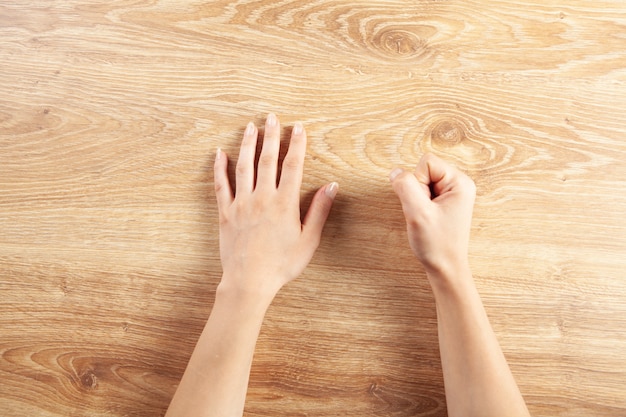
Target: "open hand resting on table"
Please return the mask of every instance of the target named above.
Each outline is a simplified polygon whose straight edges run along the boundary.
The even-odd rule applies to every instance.
[[[336,183],[327,184],[318,190],[302,222],[300,208],[300,194],[307,139],[304,129],[300,123],[294,124],[288,151],[283,162],[280,179],[278,173],[280,141],[280,126],[275,114],[269,114],[266,121],[262,148],[257,167],[254,162],[259,131],[253,123],[249,123],[244,134],[236,167],[235,192],[231,186],[227,173],[228,159],[226,154],[218,149],[214,166],[215,190],[218,204],[220,229],[220,254],[223,272],[211,314],[200,337],[166,415],[185,417],[209,416],[214,417],[242,416],[254,349],[265,313],[275,295],[283,285],[299,276],[311,259],[320,241],[320,237],[338,187]]]
[[[254,167],[258,131],[253,123],[249,123],[245,131],[236,168],[236,195],[233,194],[227,174],[227,159],[225,154],[218,150],[215,165],[215,187],[219,211],[220,227],[220,251],[223,273],[220,289],[226,288],[237,291],[256,292],[260,296],[272,298],[283,285],[300,275],[311,259],[319,244],[322,231],[337,190],[337,183],[331,183],[318,190],[305,217],[301,223],[300,192],[307,139],[306,133],[301,123],[297,122],[293,128],[288,151],[283,162],[281,175],[277,186],[277,171],[280,143],[280,128],[276,115],[270,114],[267,119],[258,167]]]

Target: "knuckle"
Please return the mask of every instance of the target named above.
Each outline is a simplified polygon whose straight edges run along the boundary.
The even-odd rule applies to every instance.
[[[219,216],[219,225],[222,227],[224,227],[230,224],[230,220],[228,216],[224,214],[223,214]]]
[[[300,168],[301,164],[299,159],[294,157],[286,157],[283,163],[283,168],[287,170],[296,170]]]
[[[420,225],[420,223],[416,217],[414,216],[406,216],[407,230],[412,231],[410,230],[415,230],[419,229]]]
[[[280,202],[279,200],[274,198],[274,194],[268,190],[264,191],[266,192],[258,193],[250,200],[246,206],[248,210],[252,213],[258,214],[268,210],[268,209]]]
[[[462,183],[464,188],[468,193],[475,194],[476,192],[476,185],[472,178],[464,174],[463,173],[462,179]]]
[[[435,157],[433,153],[429,152],[426,152],[423,156],[422,158],[426,161],[429,162],[433,161]]]
[[[275,203],[278,209],[282,212],[287,212],[293,205],[294,200],[292,196],[290,194],[284,193],[279,193],[277,196],[276,201]]]
[[[259,158],[259,166],[270,167],[276,165],[276,159],[273,155],[267,154],[262,154]]]
[[[248,173],[249,171],[249,170],[248,166],[242,163],[238,163],[236,167],[236,175],[244,175]]]
[[[407,181],[409,180],[409,175],[413,175],[412,174],[407,172],[403,172],[396,177],[393,182],[393,186],[397,193],[402,193],[406,192],[411,188],[411,184]]]

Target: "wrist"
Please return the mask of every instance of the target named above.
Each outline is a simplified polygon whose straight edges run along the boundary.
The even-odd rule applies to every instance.
[[[271,303],[277,292],[272,290],[262,289],[252,289],[240,286],[223,277],[216,290],[216,299],[222,300],[232,306],[236,306],[241,309],[250,310],[264,315]]]
[[[428,279],[434,294],[436,298],[447,297],[466,294],[466,293],[476,288],[468,261],[465,259],[461,261],[453,262],[437,266],[429,266],[425,268]]]

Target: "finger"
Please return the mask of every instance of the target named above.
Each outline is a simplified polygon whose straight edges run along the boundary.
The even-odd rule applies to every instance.
[[[280,190],[284,190],[288,194],[299,194],[302,181],[303,169],[306,150],[307,139],[305,130],[300,122],[296,122],[293,129],[288,151],[283,162],[279,187]]]
[[[233,196],[227,172],[228,160],[227,155],[218,148],[216,154],[214,165],[214,184],[219,213],[221,213],[233,202]]]
[[[338,191],[338,185],[335,181],[321,188],[317,191],[305,216],[303,223],[303,234],[306,242],[314,244],[314,247],[318,247],[322,231],[331,209],[334,200]]]
[[[244,133],[236,168],[236,193],[251,193],[254,186],[254,178],[255,174],[254,165],[256,150],[258,131],[254,123],[249,122],[244,132]]]
[[[430,198],[430,191],[427,185],[422,184],[413,173],[407,172],[401,169],[397,168],[390,175],[391,183],[394,191],[399,198],[407,221],[413,218],[417,214],[428,208],[431,203]]]
[[[258,164],[257,175],[257,187],[267,187],[276,188],[277,169],[280,145],[280,127],[279,122],[275,114],[270,113],[267,117],[262,149]]]
[[[433,154],[427,153],[423,155],[418,164],[415,171],[415,176],[421,184],[431,187],[435,194],[431,198],[435,198],[440,195],[451,189],[456,179],[460,173],[457,169],[442,160]]]

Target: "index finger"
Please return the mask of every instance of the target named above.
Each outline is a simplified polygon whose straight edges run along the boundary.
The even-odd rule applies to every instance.
[[[258,132],[256,126],[251,122],[249,122],[245,130],[241,144],[240,151],[236,167],[236,194],[247,193],[251,193],[253,189],[255,176],[254,164]]]

